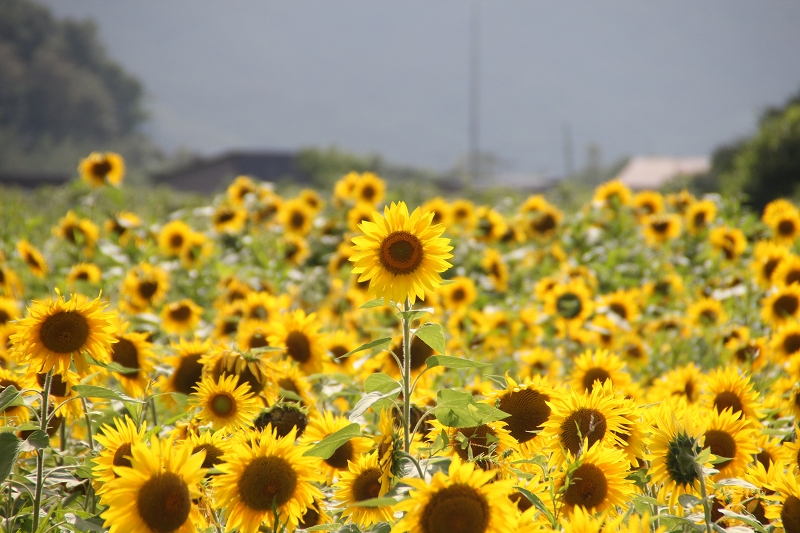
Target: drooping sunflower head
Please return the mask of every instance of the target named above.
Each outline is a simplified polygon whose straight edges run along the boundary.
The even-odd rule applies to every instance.
[[[119,154],[112,152],[101,153],[99,152],[92,152],[89,156],[81,160],[78,169],[81,177],[84,182],[93,187],[100,187],[106,184],[117,186],[121,184],[124,178],[125,170],[125,165],[124,160]]]
[[[377,213],[372,214],[374,222],[364,222],[359,227],[365,234],[353,238],[354,252],[350,259],[354,263],[353,274],[360,274],[358,281],[369,281],[369,290],[377,298],[383,298],[387,301],[404,302],[407,297],[413,304],[417,297],[424,299],[426,291],[434,292],[441,282],[440,273],[453,266],[445,260],[451,257],[449,239],[440,237],[444,230],[442,225],[431,225],[432,213],[423,213],[418,207],[410,216],[405,202],[385,207],[383,218]]]
[[[260,414],[254,421],[255,428],[259,431],[275,431],[278,437],[284,437],[294,430],[297,439],[302,437],[309,423],[309,418],[307,409],[295,403],[280,403],[273,406],[268,410]]]

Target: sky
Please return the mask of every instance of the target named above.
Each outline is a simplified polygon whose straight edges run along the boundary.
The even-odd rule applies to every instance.
[[[443,171],[454,166],[468,151],[471,16],[479,12],[479,146],[502,160],[504,171],[563,175],[565,170],[565,129],[571,132],[575,167],[585,165],[590,144],[599,146],[605,164],[632,155],[708,156],[716,146],[753,133],[758,116],[765,107],[782,103],[800,87],[800,2],[723,0],[619,1],[448,0],[375,2],[367,0],[310,1],[233,0],[222,2],[188,0],[42,0],[58,17],[93,18],[110,56],[144,83],[151,118],[145,131],[167,151],[183,147],[210,156],[232,149],[290,149],[333,146],[360,154],[378,153],[392,163],[413,165]]]

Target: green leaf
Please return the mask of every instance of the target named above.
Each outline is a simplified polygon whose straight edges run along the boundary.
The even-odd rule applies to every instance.
[[[760,533],[767,533],[763,525],[757,520],[754,517],[736,513],[726,509],[722,508],[717,510],[724,516],[736,519],[745,523],[753,528]]]
[[[361,426],[356,423],[352,423],[347,426],[326,437],[318,443],[312,448],[306,451],[303,455],[319,457],[323,459],[329,459],[337,449],[346,443],[351,439],[355,437],[361,436]]]
[[[362,351],[377,347],[384,348],[392,342],[392,337],[382,338],[362,345],[357,348],[346,353],[336,358],[337,359],[343,359],[349,356]]]
[[[442,280],[440,283],[441,286],[453,284],[456,282],[453,280]]]
[[[383,399],[393,396],[399,395],[402,388],[398,383],[396,388],[390,391],[384,393],[379,391],[374,391],[367,394],[360,400],[358,401],[349,417],[349,421],[354,421],[370,408],[374,404]]]
[[[367,393],[376,392],[386,393],[401,385],[400,382],[383,373],[375,373],[368,376],[365,381],[365,390]]]
[[[50,443],[50,439],[46,432],[39,429],[30,434],[26,440],[26,442],[34,449],[42,449],[47,447]]]
[[[429,313],[433,314],[435,309],[431,307],[429,308],[424,308],[416,310],[402,311],[397,313],[396,316],[401,319],[407,319],[408,321],[412,321],[425,315]]]
[[[16,461],[22,445],[22,440],[12,433],[2,433],[0,436],[0,484],[4,481],[11,472]]]
[[[691,494],[683,494],[678,497],[678,501],[680,505],[686,508],[691,508],[702,504],[702,500],[698,497]]]
[[[143,404],[144,401],[135,399],[102,386],[88,385],[75,385],[71,388],[77,392],[79,398],[97,398],[115,400],[126,402],[130,402]]]
[[[485,403],[478,403],[470,393],[447,389],[442,389],[437,396],[437,403],[434,414],[438,421],[446,426],[459,428],[466,427],[473,427],[493,421],[504,419],[510,415]]]
[[[359,501],[351,505],[353,506],[371,508],[391,506],[396,504],[398,502],[393,498],[389,497],[382,497],[378,498],[373,498]]]
[[[302,398],[295,392],[286,390],[282,388],[279,388],[279,397],[283,397],[284,399],[291,400],[297,402],[302,402]]]
[[[427,368],[433,368],[439,366],[446,368],[454,369],[481,368],[490,366],[490,364],[452,356],[437,355],[439,356],[431,356],[426,359]]]
[[[540,498],[528,490],[520,486],[513,487],[518,491],[524,496],[541,512],[546,516],[551,525],[555,525],[556,522],[552,513]]]
[[[0,413],[2,412],[9,406],[21,397],[21,392],[12,385],[6,386],[0,394]]]
[[[728,478],[717,481],[715,484],[719,486],[737,486],[745,488],[749,490],[758,490],[758,487],[742,479],[736,478]]]
[[[317,531],[330,531],[336,529],[338,529],[341,524],[335,523],[330,523],[328,524],[323,524],[307,528],[306,531],[310,532]]]
[[[416,330],[415,335],[423,341],[430,347],[441,354],[445,354],[445,342],[444,333],[441,325],[434,323],[427,323]]]
[[[360,309],[368,309],[377,307],[381,307],[386,305],[383,298],[376,298],[378,299],[373,299],[363,304],[358,308]]]
[[[710,461],[711,457],[711,451],[710,447],[706,447],[696,456],[695,461],[698,465],[704,465]]]

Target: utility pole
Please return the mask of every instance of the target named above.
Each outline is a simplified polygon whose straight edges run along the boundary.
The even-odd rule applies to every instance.
[[[480,48],[479,44],[480,18],[480,8],[478,3],[473,3],[471,7],[469,87],[469,104],[468,137],[469,146],[467,179],[466,188],[468,189],[480,178],[480,158],[479,133],[480,129],[479,116],[480,66]]]

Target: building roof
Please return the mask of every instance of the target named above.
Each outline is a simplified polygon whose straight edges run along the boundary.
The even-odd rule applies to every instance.
[[[710,157],[703,156],[701,157],[687,157],[683,158],[665,157],[634,157],[625,165],[616,178],[632,189],[638,190],[647,189],[659,189],[671,180],[679,176],[688,176],[706,173],[710,168]]]

